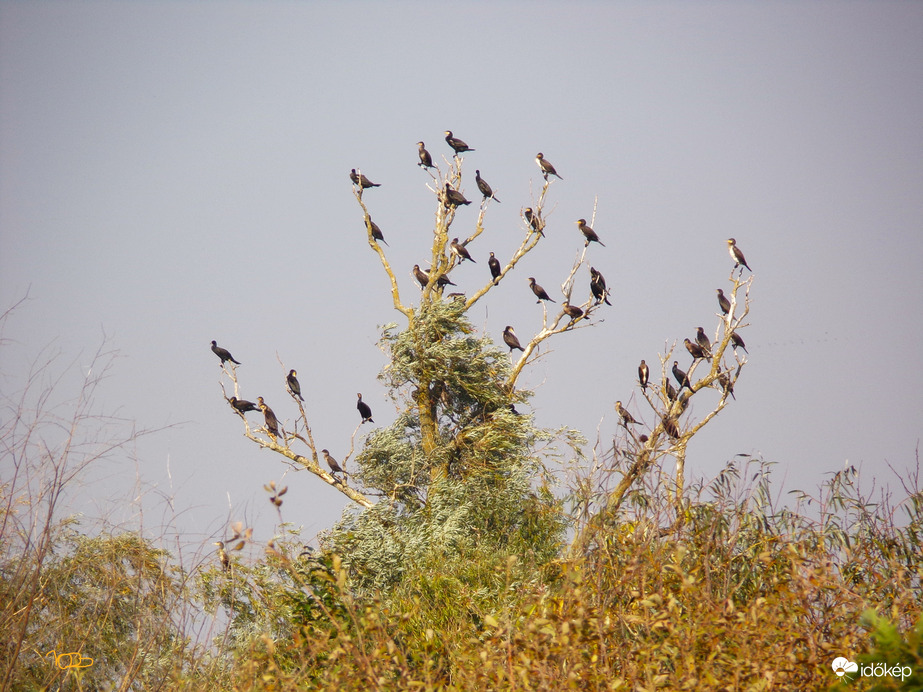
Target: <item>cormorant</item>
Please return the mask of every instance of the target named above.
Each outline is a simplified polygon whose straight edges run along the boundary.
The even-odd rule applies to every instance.
[[[492,275],[494,284],[496,284],[500,277],[502,271],[500,263],[496,258],[493,252],[490,252],[490,257],[488,261],[488,266]]]
[[[375,423],[372,419],[372,413],[369,405],[362,401],[362,394],[358,392],[357,397],[358,397],[357,408],[362,418],[361,424],[367,422]]]
[[[606,281],[602,274],[590,266],[591,281],[590,284],[591,292],[595,299],[597,304],[603,301],[608,305],[611,305],[607,298],[608,292],[606,286]]]
[[[664,393],[668,401],[671,402],[675,401],[678,395],[677,392],[668,379],[664,376],[663,383],[663,387]]]
[[[448,182],[445,182],[445,203],[452,206],[467,205],[471,203],[470,201],[466,199],[462,193],[452,188]]]
[[[672,418],[664,416],[662,420],[664,430],[671,438],[675,439],[679,439],[679,430],[675,422]]]
[[[584,315],[584,311],[580,307],[569,304],[569,302],[565,301],[562,303],[562,307],[565,313],[570,317],[572,322],[578,319]]]
[[[732,398],[736,400],[736,396],[734,394],[733,385],[727,373],[720,373],[717,379],[723,390],[725,394],[730,394]]]
[[[291,392],[302,401],[304,401],[301,391],[300,383],[297,379],[297,375],[296,370],[291,369],[286,378],[286,381]]]
[[[716,289],[717,293],[718,301],[720,310],[724,315],[728,315],[731,309],[731,304],[727,297],[725,297],[723,290],[719,288],[720,289]]]
[[[229,351],[221,347],[217,346],[216,340],[211,340],[211,350],[221,359],[221,366],[224,366],[225,362],[229,361],[235,364],[240,364],[240,362],[235,360],[232,356]]]
[[[322,453],[330,469],[332,474],[341,473],[348,475],[338,464],[336,460],[329,454],[328,450],[324,449],[323,448]]]
[[[544,223],[539,213],[535,213],[530,206],[524,209],[523,214],[531,229],[544,237],[543,229],[544,227]]]
[[[537,304],[544,300],[552,302],[557,302],[550,298],[544,289],[539,285],[538,285],[533,277],[529,277],[528,280],[530,287],[532,291],[538,299]]]
[[[351,172],[349,176],[354,185],[358,185],[362,189],[366,189],[372,187],[377,187],[381,185],[373,183],[363,174],[357,173],[356,169],[351,169]]]
[[[524,349],[521,345],[512,327],[513,326],[506,326],[503,333],[503,340],[510,349],[510,354],[514,348],[524,352]]]
[[[536,161],[540,168],[546,181],[547,181],[549,174],[554,175],[560,179],[564,180],[556,171],[553,165],[544,158],[543,154],[540,151],[536,156]]]
[[[463,244],[460,244],[458,238],[453,238],[450,244],[451,250],[452,253],[459,257],[460,262],[466,259],[472,262],[476,263],[476,261],[472,259],[469,252]]]
[[[231,568],[231,563],[223,542],[220,541],[212,543],[218,547],[218,558],[223,571],[228,572]]]
[[[699,359],[706,359],[706,354],[702,347],[698,344],[693,342],[690,339],[686,338],[684,340],[684,344],[688,352],[692,355],[694,360]]]
[[[418,142],[420,163],[417,164],[425,169],[434,167],[433,165],[432,158],[429,152],[425,148],[424,141]]]
[[[590,242],[596,242],[605,247],[604,243],[601,242],[598,236],[592,228],[586,225],[586,220],[582,218],[576,222],[585,239],[585,247],[589,245]]]
[[[236,410],[241,413],[244,413],[250,411],[255,411],[259,410],[255,404],[249,401],[238,399],[232,396],[229,400],[230,405]]]
[[[366,216],[366,221],[371,232],[372,237],[377,241],[383,242],[384,244],[388,245],[384,238],[381,230],[379,226],[373,221],[369,215]]]
[[[744,341],[736,332],[731,332],[731,340],[733,344],[735,351],[739,347],[743,349],[748,354]]]
[[[680,392],[684,386],[691,390],[689,391],[694,391],[690,381],[686,372],[685,372],[678,367],[678,362],[674,361],[672,369],[672,372],[678,383],[681,385]]]
[[[646,392],[646,388],[649,381],[649,368],[646,363],[644,359],[642,359],[638,368],[639,382],[642,388],[642,392]]]
[[[258,397],[258,405],[260,409],[264,414],[265,426],[270,436],[274,438],[280,436],[278,425],[278,419],[274,413],[265,403],[262,397]]]
[[[622,405],[621,401],[616,401],[615,408],[623,423],[627,427],[628,423],[635,424],[639,424],[633,417]]]
[[[461,153],[468,151],[476,151],[471,148],[463,141],[454,137],[452,131],[445,131],[445,140],[448,144],[455,152],[456,156]]]
[[[712,347],[711,343],[704,331],[704,328],[700,326],[697,329],[696,340],[699,345],[706,353],[710,355]]]
[[[429,274],[426,270],[421,270],[418,265],[414,265],[413,273],[415,277],[421,285],[424,289],[429,280]],[[444,273],[438,277],[436,282],[438,286],[443,287],[450,285],[456,286]]]
[[[490,185],[480,177],[479,170],[476,170],[476,181],[478,189],[482,194],[484,199],[493,198],[496,202],[500,203],[500,200],[495,197]]]
[[[752,272],[746,261],[743,252],[736,246],[736,242],[734,238],[727,239],[729,253],[731,257],[735,262],[735,270],[738,266],[742,265]]]

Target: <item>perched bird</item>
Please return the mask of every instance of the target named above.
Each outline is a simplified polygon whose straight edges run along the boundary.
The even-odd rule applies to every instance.
[[[358,397],[357,408],[360,414],[362,419],[361,424],[367,422],[375,423],[372,419],[372,413],[369,405],[362,401],[362,394],[358,392],[357,397]]]
[[[513,326],[506,326],[503,333],[503,340],[510,349],[510,354],[514,348],[524,352],[524,349],[521,345],[512,327]]]
[[[331,473],[335,474],[338,473],[343,473],[347,475],[345,471],[341,468],[335,459],[329,454],[328,450],[324,449],[323,448],[322,452],[328,465],[331,470]]]
[[[731,340],[733,344],[735,351],[739,347],[743,349],[748,354],[744,340],[735,332],[731,332]]]
[[[464,245],[460,243],[458,238],[453,238],[450,244],[451,252],[458,257],[460,262],[466,260],[476,263],[472,258],[469,252]]]
[[[669,402],[675,401],[678,395],[676,389],[672,385],[669,380],[665,377],[663,380],[663,390],[666,397]]]
[[[452,131],[445,131],[445,140],[448,144],[455,152],[456,156],[461,153],[468,151],[476,151],[471,148],[463,141],[454,137]]]
[[[447,181],[445,184],[445,194],[444,199],[447,206],[469,205],[471,202],[466,199],[462,193],[452,188]]]
[[[591,281],[590,284],[591,292],[595,299],[597,304],[603,301],[608,305],[612,305],[607,299],[608,293],[606,285],[606,281],[602,274],[590,266]]]
[[[544,158],[543,154],[540,151],[536,156],[536,161],[542,171],[545,180],[547,180],[549,175],[553,175],[561,179],[563,179],[556,171],[554,166]]]
[[[429,281],[428,273],[420,269],[419,265],[414,265],[413,270],[413,275],[424,289]]]
[[[288,386],[293,395],[297,396],[301,401],[305,401],[301,393],[301,388],[298,380],[296,371],[293,369],[287,374],[286,381]]]
[[[384,244],[388,245],[384,238],[381,230],[379,226],[373,221],[368,214],[366,217],[367,228],[370,232],[372,237],[377,241],[383,242]]]
[[[684,339],[684,344],[688,352],[692,355],[694,360],[698,359],[702,359],[706,358],[706,354],[702,347],[698,344],[691,341],[689,338]]]
[[[621,401],[616,401],[615,408],[623,423],[627,427],[628,423],[635,424],[639,424],[633,417],[622,405]]]
[[[528,280],[530,287],[532,291],[538,299],[536,303],[540,303],[542,299],[543,300],[553,302],[557,302],[550,298],[544,289],[539,285],[538,285],[533,277],[529,277]]]
[[[649,380],[649,368],[646,363],[645,359],[642,359],[638,368],[639,382],[643,391],[646,392],[646,388],[648,384]]]
[[[241,363],[233,358],[229,351],[217,345],[216,340],[211,340],[211,350],[219,357],[221,361],[220,365],[223,367],[227,361],[229,361],[238,365]]]
[[[679,439],[679,430],[673,418],[664,416],[662,420],[664,430],[671,438],[675,439]]]
[[[511,403],[508,406],[509,411],[514,415],[518,416],[521,415],[515,407],[515,405]]]
[[[696,341],[699,345],[706,353],[710,355],[712,347],[711,343],[704,331],[704,328],[700,326],[701,327],[697,327]]]
[[[502,272],[500,262],[496,258],[493,252],[490,252],[490,257],[488,261],[488,266],[494,281],[493,281],[495,285],[500,277]]]
[[[523,212],[524,217],[532,230],[538,233],[544,237],[543,229],[544,227],[544,222],[538,212],[533,212],[532,207],[526,207]]]
[[[680,392],[684,386],[693,391],[691,383],[686,372],[685,372],[678,367],[678,361],[673,362],[672,372],[677,381],[680,385]]]
[[[228,572],[231,568],[231,563],[223,542],[220,541],[212,543],[219,547],[217,552],[219,561],[223,571]]]
[[[719,307],[721,311],[724,315],[728,315],[731,309],[731,304],[727,297],[724,294],[723,290],[719,288],[720,289],[716,289],[717,293]]]
[[[500,200],[495,197],[490,185],[480,177],[479,170],[476,170],[476,183],[479,190],[482,194],[484,200],[491,198],[500,204]]]
[[[274,413],[265,403],[262,397],[258,397],[258,405],[260,409],[264,414],[265,426],[270,436],[274,438],[280,436],[277,417]]]
[[[425,169],[434,167],[433,165],[432,158],[429,152],[425,148],[424,142],[420,140],[417,144],[419,148],[419,152],[420,163],[417,164]]]
[[[372,187],[377,187],[381,185],[373,183],[363,174],[357,173],[356,169],[351,169],[351,172],[349,176],[354,185],[358,185],[362,189],[366,189]]]
[[[569,304],[569,302],[565,301],[562,303],[562,307],[565,313],[570,317],[572,322],[578,319],[584,315],[584,311],[580,307]]]
[[[605,247],[604,243],[601,242],[598,236],[592,228],[587,225],[585,219],[581,218],[575,223],[578,225],[579,229],[585,238],[585,246],[588,246],[590,242],[596,242]]]
[[[743,252],[736,246],[736,242],[734,238],[727,239],[729,253],[731,257],[735,262],[735,268],[742,265],[752,272],[746,261]]]
[[[730,394],[732,398],[736,400],[736,396],[734,395],[733,384],[730,379],[727,373],[719,373],[717,380],[725,394],[725,395]]]
[[[255,411],[259,410],[255,404],[249,401],[238,399],[232,396],[229,400],[230,405],[236,410],[241,413],[244,413],[250,411]]]

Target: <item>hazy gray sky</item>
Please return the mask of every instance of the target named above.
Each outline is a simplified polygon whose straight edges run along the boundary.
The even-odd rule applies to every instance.
[[[393,421],[394,409],[375,377],[386,362],[376,346],[380,325],[397,320],[377,258],[369,248],[347,175],[356,166],[381,185],[364,198],[388,241],[405,301],[418,301],[410,267],[428,262],[434,204],[414,146],[421,139],[438,160],[449,151],[441,135],[448,128],[478,150],[465,158],[465,193],[475,198],[474,171],[478,167],[504,203],[489,208],[484,235],[469,247],[478,264],[461,266],[451,275],[462,290],[483,286],[488,251],[508,257],[523,235],[518,213],[541,183],[533,158],[541,150],[565,178],[551,186],[547,239],[470,317],[497,341],[508,323],[525,339],[542,323],[525,278],[531,275],[556,294],[582,244],[573,220],[590,216],[598,196],[595,228],[607,246],[589,254],[614,292],[598,326],[555,339],[521,383],[536,390],[532,409],[540,426],[568,425],[610,440],[617,398],[650,423],[633,387],[639,359],[656,362],[666,343],[717,326],[715,292],[731,270],[724,239],[734,235],[755,272],[751,325],[743,333],[751,354],[731,405],[689,449],[687,475],[711,477],[737,452],[777,461],[777,482],[808,489],[846,463],[861,464],[864,483],[895,481],[886,467],[913,468],[923,420],[923,277],[923,3],[878,1],[792,3],[213,3],[0,2],[0,308],[31,296],[6,329],[17,342],[0,351],[9,392],[28,356],[51,341],[67,360],[87,360],[105,334],[121,355],[100,393],[100,404],[145,428],[177,424],[105,467],[106,482],[88,485],[80,508],[88,512],[140,479],[154,508],[168,496],[191,540],[222,532],[227,517],[270,529],[275,516],[260,486],[285,472],[277,456],[252,445],[220,396],[212,338],[236,355],[244,397],[263,396],[283,420],[296,412],[283,387],[285,367],[298,369],[316,439],[341,459],[358,418],[354,393],[362,391],[381,426]],[[338,519],[344,499],[309,473],[289,474],[284,517],[314,533]],[[473,206],[458,211],[457,236],[468,233],[477,216]]]

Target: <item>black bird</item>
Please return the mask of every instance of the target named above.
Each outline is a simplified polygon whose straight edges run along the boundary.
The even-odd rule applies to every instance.
[[[366,189],[372,187],[377,187],[381,185],[373,183],[363,174],[357,173],[356,169],[351,169],[351,172],[349,176],[354,185],[358,185],[362,189]]]
[[[476,151],[471,148],[463,141],[454,137],[452,131],[445,131],[445,140],[448,144],[455,152],[456,156],[461,153],[468,151]]]
[[[478,189],[482,194],[484,199],[493,198],[496,202],[500,203],[499,199],[495,197],[490,185],[480,177],[479,170],[476,170],[476,181]]]
[[[699,345],[706,353],[706,354],[710,355],[712,347],[711,343],[704,331],[704,328],[700,326],[697,329],[696,340]]]
[[[331,474],[342,473],[348,475],[339,465],[335,459],[330,455],[328,450],[324,449],[323,448],[322,452],[328,465],[331,470]]]
[[[450,206],[467,205],[471,203],[470,201],[466,199],[462,193],[452,188],[448,182],[445,183],[445,203]]]
[[[218,558],[223,571],[228,572],[231,568],[231,563],[223,542],[220,541],[212,543],[218,547]]]
[[[524,349],[521,345],[512,327],[510,326],[506,326],[503,333],[503,340],[510,349],[510,354],[514,348],[524,352]]]
[[[736,246],[736,242],[734,238],[727,239],[727,242],[730,256],[735,262],[735,270],[738,266],[742,265],[752,272],[746,261],[743,252]]]
[[[663,380],[663,390],[666,397],[669,402],[675,401],[678,395],[676,389],[672,385],[669,380],[665,377]]]
[[[552,302],[557,302],[550,298],[544,289],[539,285],[538,285],[533,277],[529,277],[528,280],[530,287],[532,291],[538,299],[537,304],[544,300]]]
[[[733,344],[735,351],[739,347],[743,349],[748,354],[744,341],[736,332],[731,332],[731,340]]]
[[[302,401],[305,401],[301,393],[301,388],[298,380],[296,371],[293,369],[287,374],[286,381],[291,392]]]
[[[361,424],[367,422],[375,423],[372,419],[372,413],[370,407],[366,403],[362,401],[362,394],[358,392],[357,397],[358,397],[357,408],[362,418]]]
[[[450,244],[451,250],[452,253],[459,257],[460,263],[466,259],[472,262],[476,263],[476,261],[472,259],[469,252],[466,247],[458,242],[459,238],[453,238]]]
[[[623,423],[627,427],[628,423],[635,424],[639,424],[633,417],[622,405],[621,401],[616,401],[615,408]]]
[[[366,215],[367,230],[370,230],[372,238],[385,244],[388,245],[384,238],[381,230],[379,226],[373,221],[369,215]]]
[[[727,373],[720,373],[717,378],[719,383],[724,391],[725,395],[730,394],[735,401],[736,399],[733,388],[733,384],[730,379]]]
[[[585,246],[588,246],[590,242],[596,242],[605,247],[604,243],[601,242],[598,236],[592,228],[587,225],[585,219],[581,218],[576,223],[585,238]]]
[[[672,369],[672,372],[677,381],[680,385],[680,392],[684,386],[693,391],[691,383],[686,372],[682,371],[678,366],[678,362],[674,361]]]
[[[584,315],[584,311],[579,307],[570,304],[566,301],[562,302],[562,307],[565,313],[571,318],[571,322],[575,321]]]
[[[533,212],[532,208],[528,207],[524,209],[523,214],[531,229],[544,237],[543,229],[544,227],[544,223],[539,213]]]
[[[556,171],[553,165],[544,158],[543,154],[540,151],[536,156],[536,161],[542,171],[545,180],[547,180],[549,175],[554,175],[560,179],[564,180]]]
[[[229,351],[221,347],[217,346],[216,340],[211,340],[211,350],[220,358],[222,367],[228,361],[238,365],[241,363],[233,358]]]
[[[265,403],[262,397],[258,397],[258,405],[260,409],[264,414],[265,426],[270,436],[274,438],[279,436],[278,419],[274,413]]]
[[[241,413],[244,413],[250,411],[255,411],[259,410],[256,404],[246,400],[242,400],[232,396],[229,400],[230,405],[236,410]]]
[[[649,368],[646,363],[644,359],[642,359],[638,368],[639,382],[642,388],[642,391],[646,392],[646,388],[649,381]]]
[[[502,271],[500,263],[496,258],[493,252],[490,252],[490,257],[488,261],[488,266],[490,270],[492,276],[494,280],[494,284],[496,284],[500,277]]]
[[[684,339],[684,344],[688,352],[692,355],[694,360],[698,359],[702,359],[706,358],[706,354],[702,347],[698,344],[691,341],[689,338]]]
[[[590,284],[591,292],[595,299],[597,304],[603,301],[608,305],[611,305],[607,298],[608,292],[606,286],[606,281],[602,274],[590,266],[591,281]]]
[[[675,439],[679,439],[679,430],[673,418],[664,416],[662,420],[664,430],[671,438]]]
[[[727,297],[724,296],[723,290],[719,288],[720,289],[716,289],[718,298],[719,307],[724,315],[728,315],[731,309],[731,304]]]
[[[433,165],[432,158],[429,152],[425,148],[424,142],[418,142],[420,163],[417,164],[425,169],[434,167]]]
[[[428,284],[429,278],[427,272],[420,269],[419,265],[414,265],[413,270],[414,277],[415,277],[423,288]]]

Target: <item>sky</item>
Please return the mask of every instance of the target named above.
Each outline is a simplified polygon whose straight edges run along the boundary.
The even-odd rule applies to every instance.
[[[743,332],[750,354],[732,403],[696,437],[687,454],[687,478],[711,478],[739,453],[772,461],[780,502],[795,488],[810,490],[849,463],[860,467],[863,486],[900,488],[897,477],[915,469],[923,419],[923,378],[918,365],[923,324],[923,4],[914,2],[528,2],[158,2],[0,2],[0,311],[29,296],[5,324],[0,386],[14,396],[37,354],[56,353],[62,392],[73,391],[101,342],[119,354],[96,394],[99,407],[138,429],[157,430],[101,464],[69,499],[74,511],[117,516],[208,544],[239,519],[268,539],[281,516],[312,536],[338,520],[346,499],[311,474],[289,472],[278,456],[244,439],[240,422],[223,401],[212,338],[235,354],[244,398],[263,396],[283,421],[297,412],[284,388],[284,373],[297,368],[317,444],[342,460],[358,420],[354,396],[361,390],[380,426],[392,422],[397,411],[376,377],[387,361],[377,345],[382,324],[405,321],[392,307],[386,276],[370,247],[347,175],[355,167],[382,185],[363,197],[385,236],[404,302],[419,303],[411,266],[428,262],[435,203],[417,159],[416,142],[423,140],[439,164],[450,152],[442,137],[449,128],[477,151],[465,155],[463,191],[474,199],[476,167],[503,202],[488,207],[484,234],[468,247],[477,263],[458,267],[451,276],[463,291],[484,286],[488,251],[509,257],[525,233],[520,214],[542,183],[533,157],[541,150],[562,176],[549,191],[547,238],[469,316],[498,343],[507,323],[524,339],[540,329],[542,317],[525,280],[532,275],[555,296],[583,243],[573,221],[589,217],[606,246],[589,248],[590,261],[605,275],[613,297],[594,326],[552,340],[519,382],[536,392],[527,410],[541,427],[573,427],[605,445],[616,428],[615,399],[651,424],[634,385],[639,360],[656,363],[666,345],[717,327],[715,288],[726,287],[731,266],[725,240],[734,236],[754,271],[750,325]],[[272,479],[290,488],[280,516],[262,487]],[[458,210],[453,235],[470,234],[478,214],[473,206]]]

